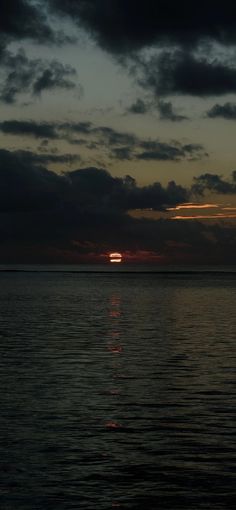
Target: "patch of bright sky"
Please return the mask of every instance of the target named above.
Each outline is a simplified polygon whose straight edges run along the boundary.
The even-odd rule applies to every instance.
[[[55,103],[60,102],[60,109],[57,113],[57,118],[70,113],[70,120],[77,120],[78,107],[84,115],[93,115],[99,117],[100,109],[107,109],[119,107],[120,102],[125,95],[131,93],[132,83],[130,78],[122,67],[116,64],[112,57],[101,50],[92,42],[87,38],[81,34],[77,42],[73,44],[69,44],[59,47],[52,46],[48,47],[32,44],[21,44],[29,58],[57,59],[64,64],[68,64],[75,68],[77,72],[77,83],[83,88],[83,93],[80,95],[80,89],[76,90],[68,91],[64,94],[59,90],[57,94],[53,93],[42,93],[43,99],[42,103],[38,100],[35,105],[37,113],[41,117],[50,119],[50,115],[55,119],[56,112],[53,107]],[[16,44],[12,44],[9,49],[16,50]],[[31,112],[33,105],[30,105]]]

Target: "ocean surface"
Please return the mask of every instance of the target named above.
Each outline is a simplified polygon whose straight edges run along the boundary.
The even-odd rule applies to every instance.
[[[103,510],[107,509],[154,510],[227,510],[236,508],[236,268],[178,268],[87,266],[0,266],[0,510]]]

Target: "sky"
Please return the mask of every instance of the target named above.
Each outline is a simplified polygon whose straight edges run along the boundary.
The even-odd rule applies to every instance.
[[[10,0],[1,2],[0,37],[0,263],[57,263],[106,262],[110,251],[122,252],[125,262],[146,262],[162,264],[234,264],[236,251],[236,8],[228,1],[168,2],[153,0]]]

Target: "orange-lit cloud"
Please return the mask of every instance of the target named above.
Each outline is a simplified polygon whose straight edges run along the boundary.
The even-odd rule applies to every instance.
[[[175,220],[193,220],[202,219],[206,220],[211,219],[236,219],[236,214],[232,214],[216,213],[218,214],[208,215],[194,215],[188,216],[180,215],[174,216],[170,219]]]
[[[184,203],[186,204],[181,204],[174,207],[168,208],[167,207],[167,211],[175,211],[185,209],[208,209],[215,208],[219,207],[219,204],[207,204],[209,203],[204,204],[188,203]]]
[[[188,202],[190,203],[186,203],[180,204],[174,207],[168,208],[167,211],[173,213],[178,211],[182,211],[182,213],[171,216],[170,215],[170,219],[175,220],[216,220],[227,219],[231,220],[236,218],[236,215],[234,211],[236,211],[236,207],[232,207],[228,204],[227,206],[223,206],[223,204],[203,203],[201,204]],[[184,214],[188,209],[189,213]],[[216,211],[209,212],[214,209]]]

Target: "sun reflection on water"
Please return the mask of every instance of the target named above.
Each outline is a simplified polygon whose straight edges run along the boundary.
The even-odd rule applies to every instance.
[[[111,387],[108,391],[109,395],[117,399],[121,394],[121,389],[119,386],[122,379],[122,364],[118,360],[124,353],[124,347],[122,343],[121,332],[121,321],[122,317],[121,304],[121,298],[119,294],[114,292],[109,298],[108,309],[109,324],[110,326],[107,335],[106,349],[109,354],[111,363],[110,364],[112,373],[111,378],[112,384],[114,385],[114,380],[117,381],[117,385]],[[121,426],[118,421],[114,413],[114,406],[113,409],[113,416],[107,416],[106,427],[111,428],[120,428]]]

